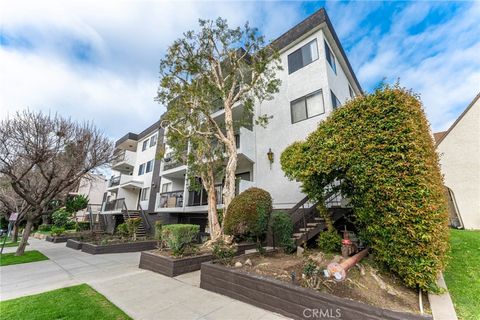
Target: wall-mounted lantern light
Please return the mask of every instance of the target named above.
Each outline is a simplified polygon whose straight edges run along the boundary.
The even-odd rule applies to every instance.
[[[272,166],[272,164],[274,161],[274,154],[271,149],[270,147],[269,150],[267,154],[268,159],[270,163],[270,170]]]

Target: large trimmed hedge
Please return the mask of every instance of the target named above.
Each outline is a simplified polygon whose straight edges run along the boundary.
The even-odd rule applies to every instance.
[[[226,234],[241,238],[253,237],[262,239],[267,232],[270,215],[272,211],[272,199],[270,194],[265,190],[258,188],[249,188],[234,198],[228,208],[228,213],[225,218],[224,225],[224,230]]]
[[[443,269],[445,256],[448,246],[448,220],[447,205],[443,190],[443,182],[431,133],[419,98],[404,88],[386,86],[369,95],[359,97],[347,103],[319,125],[318,129],[303,142],[295,142],[281,154],[282,167],[288,177],[301,182],[306,193],[312,198],[321,199],[326,186],[335,181],[341,181],[340,188],[343,195],[351,199],[360,236],[370,247],[376,259],[401,277],[407,286],[431,290],[435,288],[435,280],[439,271]]]

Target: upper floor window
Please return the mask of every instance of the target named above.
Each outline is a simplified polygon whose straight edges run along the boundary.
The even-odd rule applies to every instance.
[[[164,183],[162,186],[162,190],[161,192],[163,193],[168,192],[172,190],[172,183],[170,182],[168,183]]]
[[[354,99],[353,98],[355,97],[353,90],[350,85],[348,85],[350,98]]]
[[[139,176],[144,174],[145,170],[145,163],[144,163],[140,165],[138,170],[138,174]]]
[[[326,41],[324,41],[326,54],[326,58],[331,67],[335,73],[336,75],[336,62],[335,57],[333,53],[328,45]]]
[[[291,118],[292,124],[315,116],[324,113],[324,104],[322,91],[318,90],[306,96],[291,102]]]
[[[318,52],[317,41],[313,40],[307,44],[292,53],[288,55],[288,64],[289,74],[290,74],[300,69],[318,59]]]
[[[157,136],[156,134],[154,135],[150,138],[150,147],[152,147],[156,144],[157,140]]]
[[[340,101],[338,99],[333,92],[334,91],[331,91],[331,95],[332,105],[334,110],[340,107],[341,105]]]
[[[153,164],[154,160],[151,160],[146,163],[146,168],[145,173],[148,173],[152,171],[153,169]]]
[[[147,139],[143,141],[142,147],[142,151],[145,151],[147,149],[148,143],[149,140]]]
[[[140,201],[141,199],[141,201],[145,201],[149,200],[149,194],[150,188],[148,187],[146,188],[142,188],[141,193]]]

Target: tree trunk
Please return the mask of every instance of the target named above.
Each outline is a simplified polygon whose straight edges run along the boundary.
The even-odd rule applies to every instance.
[[[13,229],[12,242],[15,243],[18,241],[18,232],[19,228],[18,223],[17,221],[14,225]]]
[[[27,217],[27,223],[23,233],[22,238],[18,246],[15,256],[21,256],[24,254],[25,248],[27,244],[31,230],[33,226],[33,218],[29,217]]]
[[[237,167],[237,150],[235,142],[235,136],[233,123],[233,119],[232,106],[227,107],[227,104],[225,107],[225,125],[227,136],[228,143],[225,143],[227,151],[228,159],[225,175],[225,180],[223,189],[224,217],[223,215],[224,220],[228,213],[228,207],[231,202],[235,196],[236,179],[235,175]]]
[[[214,175],[213,168],[209,168],[202,176],[202,182],[203,186],[207,192],[208,198],[208,218],[210,233],[211,242],[217,241],[221,235],[221,229],[220,224],[218,218],[217,203],[217,199],[215,187],[215,180]]]

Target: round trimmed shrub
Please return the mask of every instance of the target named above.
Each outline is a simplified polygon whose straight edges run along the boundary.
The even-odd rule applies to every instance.
[[[371,249],[376,260],[398,275],[408,287],[419,287],[424,290],[435,291],[437,274],[444,268],[445,258],[448,247],[448,211],[438,159],[430,129],[419,98],[410,91],[396,85],[381,87],[371,94],[357,97],[335,111],[303,142],[296,142],[281,154],[281,164],[286,176],[302,183],[303,190],[313,199],[322,201],[325,188],[335,181],[339,182],[342,195],[350,199],[353,206],[355,222],[361,238]]]
[[[268,223],[272,209],[272,198],[268,192],[259,188],[249,188],[234,198],[228,208],[227,214],[224,218],[224,230],[226,234],[234,236],[238,238],[244,238],[251,237],[262,238],[266,233],[268,229]]]

